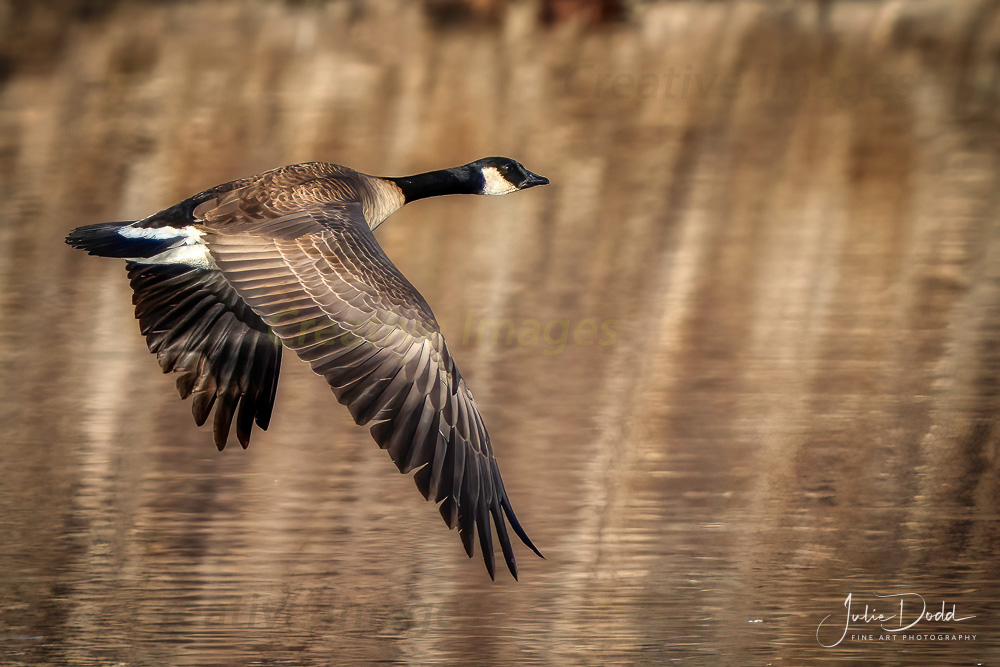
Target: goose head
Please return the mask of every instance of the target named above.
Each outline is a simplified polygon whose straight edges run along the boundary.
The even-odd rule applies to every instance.
[[[540,185],[547,185],[550,180],[529,171],[516,161],[505,157],[487,157],[461,166],[418,174],[405,177],[382,177],[382,180],[392,182],[399,188],[405,203],[436,196],[462,194],[502,195]]]
[[[475,176],[479,185],[478,194],[489,195],[501,195],[541,185],[547,185],[549,180],[528,170],[516,160],[504,157],[486,157],[464,166]]]

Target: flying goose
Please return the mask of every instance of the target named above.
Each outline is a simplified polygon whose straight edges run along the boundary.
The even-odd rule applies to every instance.
[[[496,576],[490,521],[491,515],[508,569],[516,580],[517,570],[504,516],[523,543],[540,556],[513,513],[478,406],[451,356],[430,306],[385,255],[371,231],[408,202],[444,194],[504,194],[549,183],[510,158],[489,157],[458,167],[398,178],[372,177],[339,165],[316,162],[287,166],[211,188],[147,218],[132,222],[92,224],[74,229],[65,239],[68,244],[97,256],[125,258],[140,330],[163,371],[178,373],[177,388],[182,398],[191,397],[195,423],[204,425],[214,406],[213,435],[219,451],[225,447],[233,420],[241,447],[248,447],[253,425],[267,429],[275,396],[283,344],[323,376],[359,425],[371,424],[371,435],[403,474],[415,471],[414,480],[425,499],[435,501],[449,529],[457,526],[466,552],[472,557],[477,528],[487,571]]]

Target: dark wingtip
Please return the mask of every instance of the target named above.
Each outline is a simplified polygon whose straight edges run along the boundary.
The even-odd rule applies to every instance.
[[[516,561],[512,553],[508,554],[507,550],[509,547],[509,543],[504,551],[505,562],[508,570],[516,582],[518,579],[518,570],[517,566]]]
[[[197,377],[195,373],[189,372],[185,372],[178,376],[175,385],[178,392],[182,400],[188,398],[194,389],[195,384]]]
[[[235,422],[237,438],[241,446],[245,450],[248,448],[252,434],[254,405],[245,394],[240,401],[240,405]]]
[[[479,515],[476,522],[480,540],[480,545],[484,561],[489,574],[490,574],[491,580],[495,581],[495,557],[492,540],[492,530],[489,518],[489,511],[484,503],[480,502]]]
[[[473,531],[469,530],[463,530],[460,518],[459,534],[465,550],[469,558],[472,558],[474,554],[474,538]]]
[[[504,559],[508,569],[516,581],[518,577],[516,562],[512,546],[510,542],[506,527],[506,523],[503,516],[503,512],[498,504],[493,504],[490,508],[490,513],[492,514],[494,526],[496,527]]]
[[[534,552],[539,558],[546,559],[532,542],[518,521],[508,500],[504,497],[501,501],[501,506],[514,531],[524,544]]]
[[[228,441],[230,424],[228,421],[224,421],[224,417],[220,417],[220,414],[225,415],[222,411],[222,405],[217,410],[215,420],[213,426],[213,437],[218,450],[222,451],[225,447]]]
[[[433,469],[432,465],[428,463],[416,470],[413,476],[414,481],[419,491],[425,500],[430,500],[430,488],[431,474]]]
[[[442,501],[438,506],[439,511],[442,517],[449,529],[455,529],[457,522],[457,510],[456,506],[450,497]]]
[[[215,415],[213,423],[213,434],[216,444],[220,451],[224,448],[228,440],[235,412],[237,398],[230,394],[226,394],[219,397],[216,407]]]
[[[214,391],[198,390],[193,394],[192,403],[192,413],[194,417],[196,425],[200,427],[204,425],[216,401],[216,397]]]

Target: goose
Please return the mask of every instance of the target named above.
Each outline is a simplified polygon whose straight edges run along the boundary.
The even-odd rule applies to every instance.
[[[448,528],[457,528],[465,551],[471,559],[477,531],[487,571],[495,579],[491,518],[509,572],[517,580],[517,566],[506,523],[531,551],[543,558],[516,518],[504,486],[489,437],[472,392],[462,378],[427,302],[385,255],[372,232],[403,205],[428,197],[453,194],[501,195],[549,183],[511,158],[489,157],[460,166],[406,177],[373,177],[339,165],[315,162],[287,166],[213,187],[139,221],[91,224],[71,230],[65,242],[92,255],[125,259],[140,331],[164,373],[177,373],[176,387],[182,399],[191,398],[194,421],[203,426],[214,409],[212,432],[218,450],[226,447],[232,425],[243,449],[249,445],[254,424],[266,431],[275,399],[282,348],[288,348],[324,378],[358,425],[365,425],[402,474],[411,472],[422,497],[435,502]]]

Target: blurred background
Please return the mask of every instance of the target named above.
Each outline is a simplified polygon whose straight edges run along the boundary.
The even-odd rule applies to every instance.
[[[1000,3],[986,0],[708,2],[581,0],[272,1],[2,0],[0,14],[0,660],[5,665],[649,664],[800,665],[826,659],[856,665],[987,665],[1000,661],[1000,534],[997,415],[1000,399]],[[445,197],[408,206],[378,230],[385,251],[431,303],[484,413],[515,509],[547,561],[518,548],[521,581],[490,581],[479,559],[467,561],[458,539],[304,364],[286,354],[274,419],[248,450],[216,451],[139,337],[122,265],[62,245],[74,225],[141,218],[209,186],[287,163],[322,159],[380,175],[400,175],[461,164],[486,155],[511,155],[553,185],[504,198]],[[921,623],[922,639],[838,639],[847,595],[892,614],[875,595],[915,594],[971,620]]]

